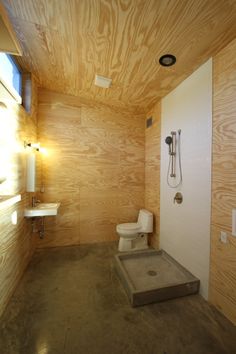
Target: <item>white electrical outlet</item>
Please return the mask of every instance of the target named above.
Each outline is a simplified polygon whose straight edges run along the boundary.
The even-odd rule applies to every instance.
[[[236,236],[236,209],[232,209],[232,235],[235,236]]]
[[[227,243],[228,242],[227,237],[228,239],[228,236],[226,232],[221,231],[220,234],[220,241],[223,243]]]

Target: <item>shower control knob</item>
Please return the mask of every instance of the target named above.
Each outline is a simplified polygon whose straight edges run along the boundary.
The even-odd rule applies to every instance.
[[[174,203],[177,202],[177,204],[181,204],[183,201],[183,197],[182,193],[178,192],[175,194],[174,201]]]

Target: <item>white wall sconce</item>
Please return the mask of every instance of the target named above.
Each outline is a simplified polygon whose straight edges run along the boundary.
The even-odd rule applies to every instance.
[[[24,142],[24,147],[25,149],[30,148],[32,149],[30,150],[34,150],[39,152],[45,155],[47,155],[47,150],[41,146],[40,142],[34,143],[29,142],[25,141]]]
[[[40,150],[40,143],[33,143],[25,141],[24,142],[24,148],[28,150],[27,152],[27,156],[26,163],[27,161],[26,180],[26,191],[29,192],[35,192],[36,190],[36,168],[37,154]]]
[[[27,161],[26,180],[26,191],[29,192],[35,192],[36,190],[36,153],[35,151],[31,151],[28,155],[27,153]]]
[[[24,142],[24,148],[30,147],[31,148],[35,149],[36,151],[40,151],[40,145],[39,141],[38,143],[33,143],[25,141]]]

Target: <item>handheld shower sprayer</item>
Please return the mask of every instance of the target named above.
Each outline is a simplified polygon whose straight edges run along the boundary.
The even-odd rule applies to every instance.
[[[173,140],[171,136],[167,136],[165,140],[165,142],[169,147],[169,154],[171,154],[171,145]]]
[[[165,142],[169,147],[169,163],[167,175],[167,183],[171,188],[175,188],[179,186],[182,182],[182,177],[181,156],[180,144],[181,140],[181,129],[179,129],[178,132],[178,138],[176,131],[171,131],[171,136],[167,136],[165,140]],[[176,160],[178,157],[179,167],[179,181],[178,183],[174,185],[170,183],[169,177],[172,178],[176,178]],[[177,147],[179,149],[176,149],[176,145]]]

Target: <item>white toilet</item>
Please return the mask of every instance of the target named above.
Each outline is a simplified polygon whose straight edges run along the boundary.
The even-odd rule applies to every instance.
[[[118,250],[121,252],[127,251],[147,249],[148,247],[148,243],[147,234],[153,232],[153,214],[145,209],[140,209],[137,223],[125,223],[117,225],[116,230],[120,238],[119,243]]]

